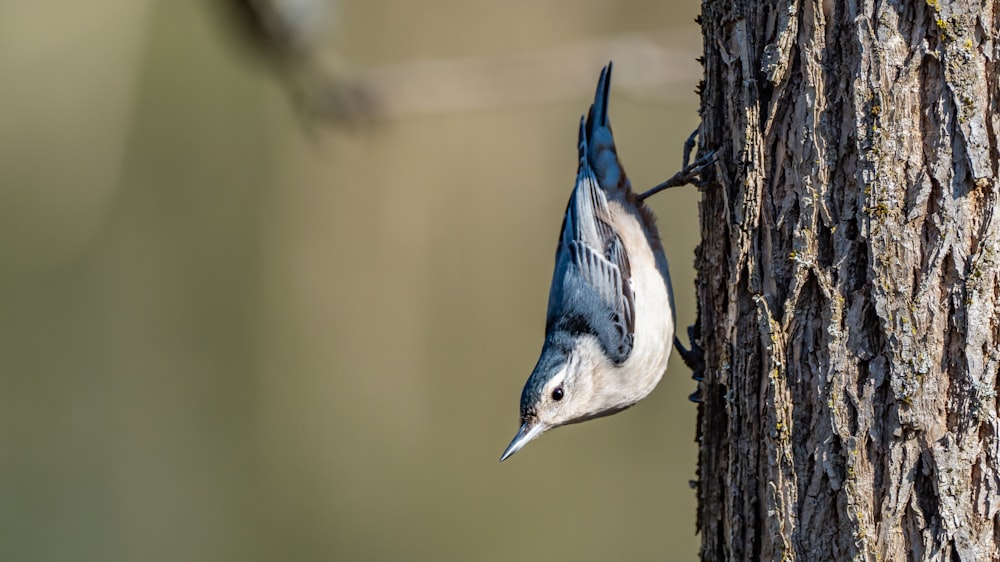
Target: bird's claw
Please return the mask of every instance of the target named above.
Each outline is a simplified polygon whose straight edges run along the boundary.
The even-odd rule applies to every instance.
[[[700,337],[700,331],[697,324],[688,327],[688,334],[691,347],[690,349],[685,348],[677,337],[674,338],[674,344],[685,365],[692,370],[692,379],[699,383],[704,379],[705,366],[704,353],[699,343]],[[701,396],[700,384],[699,388],[688,397],[692,402],[699,403],[702,401]]]
[[[691,154],[694,148],[696,138],[699,130],[695,130],[687,139],[684,146],[683,163],[683,168],[665,181],[639,195],[639,201],[643,200],[666,189],[691,184],[702,188],[708,182],[700,178],[700,174],[711,164],[716,160],[717,150],[711,150],[693,163],[689,163]]]

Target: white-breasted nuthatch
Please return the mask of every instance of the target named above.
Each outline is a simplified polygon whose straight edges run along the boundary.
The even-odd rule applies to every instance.
[[[660,381],[671,353],[675,326],[673,297],[667,262],[652,213],[642,200],[665,188],[686,183],[704,167],[704,160],[686,168],[669,180],[642,194],[634,193],[618,158],[607,113],[611,71],[611,63],[601,73],[593,103],[579,130],[579,165],[575,187],[569,200],[556,253],[555,268],[549,296],[544,345],[539,360],[523,388],[520,405],[521,427],[499,460],[505,460],[548,429],[620,412],[646,397]]]

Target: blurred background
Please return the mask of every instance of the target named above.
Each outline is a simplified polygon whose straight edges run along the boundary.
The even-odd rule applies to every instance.
[[[658,390],[623,414],[553,431],[502,464],[496,461],[518,426],[518,396],[540,350],[555,242],[575,174],[577,121],[590,102],[601,65],[615,59],[611,112],[620,154],[635,186],[648,188],[679,170],[682,143],[697,124],[695,85],[700,77],[697,1],[486,1],[286,0],[286,27],[263,26],[236,1],[94,0],[90,2],[0,2],[0,561],[625,560],[695,558],[695,406],[686,399],[696,387],[676,353]],[[697,241],[697,189],[670,190],[652,200],[672,267],[681,327],[694,322],[692,253]]]

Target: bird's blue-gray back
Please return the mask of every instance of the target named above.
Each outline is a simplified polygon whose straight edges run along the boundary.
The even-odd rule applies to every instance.
[[[628,186],[627,181],[618,161],[607,115],[607,100],[610,71],[610,67],[602,73],[594,100],[585,123],[581,122],[579,137],[579,165],[576,185],[568,205],[559,242],[547,316],[547,334],[565,332],[571,335],[590,334],[596,338],[614,363],[623,363],[631,353],[635,324],[634,296],[629,282],[631,266],[621,239],[613,227],[606,191]],[[600,168],[600,175],[594,170]]]

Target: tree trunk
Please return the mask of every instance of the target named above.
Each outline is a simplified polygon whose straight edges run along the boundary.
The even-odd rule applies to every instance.
[[[702,241],[696,256],[700,338],[706,364],[699,411],[699,525],[702,560],[997,560],[1000,534],[1000,469],[996,390],[1000,355],[1000,225],[994,216],[998,206],[1000,1],[817,1],[705,0],[701,21],[705,40],[701,142],[719,153],[701,204]]]

